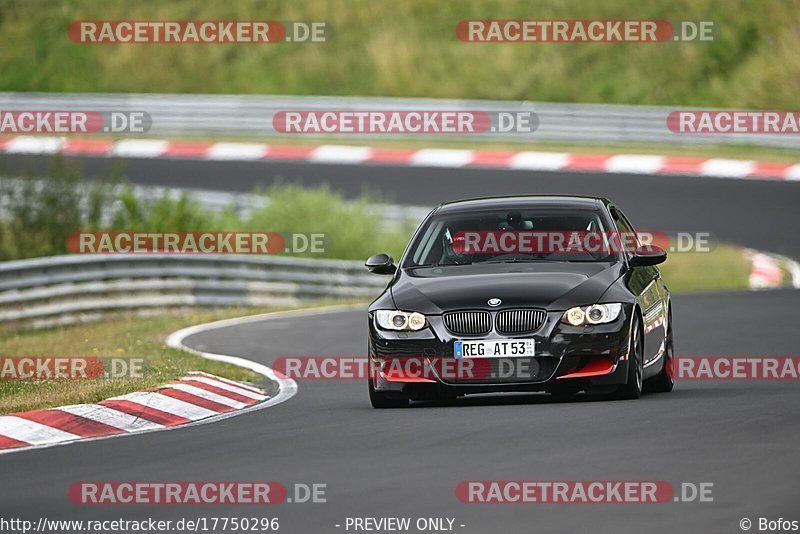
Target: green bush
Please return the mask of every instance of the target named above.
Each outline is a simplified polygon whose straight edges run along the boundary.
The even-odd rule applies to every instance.
[[[176,232],[224,231],[326,233],[326,250],[322,253],[305,253],[311,257],[350,259],[364,259],[375,252],[388,252],[398,257],[401,253],[413,228],[413,224],[390,225],[383,219],[375,198],[364,195],[351,202],[326,187],[306,188],[294,185],[276,185],[258,192],[271,200],[263,207],[250,210],[249,215],[241,216],[231,207],[220,213],[209,212],[185,195],[175,198],[167,194],[154,198],[139,197],[130,186],[121,185],[121,180],[108,178],[95,184],[81,181],[79,170],[57,158],[52,165],[49,178],[42,180],[0,180],[0,206],[7,206],[5,216],[0,219],[0,261],[68,253],[66,242],[70,234],[81,231]]]
[[[175,200],[166,193],[156,199],[144,199],[137,196],[131,187],[126,187],[115,196],[118,203],[111,227],[111,231],[148,232],[189,232],[221,230],[219,223],[219,218],[215,214],[206,212],[201,206],[191,201],[185,193]]]
[[[271,199],[265,207],[254,211],[240,228],[246,231],[265,231],[311,233],[326,233],[326,258],[365,259],[376,252],[388,252],[399,258],[412,230],[408,224],[395,228],[390,227],[382,217],[374,199],[364,196],[354,201],[347,201],[339,194],[324,186],[310,189],[294,185],[277,185],[261,191]],[[304,255],[319,257],[316,253]]]
[[[102,213],[113,201],[110,184],[106,181],[89,184],[82,181],[80,171],[57,157],[52,160],[49,178],[43,181],[31,180],[0,181],[0,206],[4,206],[7,212],[0,222],[0,260],[18,259],[65,253],[67,237],[75,231],[98,229],[102,226]]]

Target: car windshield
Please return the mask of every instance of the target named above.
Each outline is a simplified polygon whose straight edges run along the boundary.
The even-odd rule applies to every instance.
[[[619,257],[611,229],[606,226],[601,211],[592,209],[543,208],[539,207],[483,210],[437,215],[428,220],[424,228],[418,233],[404,264],[405,268],[454,266],[482,263],[587,262],[614,262]]]

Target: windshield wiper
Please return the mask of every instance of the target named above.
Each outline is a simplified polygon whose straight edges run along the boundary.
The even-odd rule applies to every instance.
[[[434,268],[445,267],[462,266],[473,265],[475,262],[465,262],[463,263],[448,263],[430,264],[426,264],[416,265],[410,268]]]

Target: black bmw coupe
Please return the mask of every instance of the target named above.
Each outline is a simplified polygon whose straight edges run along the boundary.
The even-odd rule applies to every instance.
[[[644,390],[667,392],[672,390],[671,365],[673,346],[670,294],[656,266],[666,260],[666,251],[643,240],[619,208],[605,198],[545,195],[481,198],[444,203],[433,210],[420,225],[398,264],[388,254],[375,254],[365,264],[372,273],[393,276],[386,289],[369,307],[369,397],[374,408],[404,407],[412,400],[447,399],[475,393],[545,391],[561,397],[570,397],[583,391],[617,399],[638,399]]]

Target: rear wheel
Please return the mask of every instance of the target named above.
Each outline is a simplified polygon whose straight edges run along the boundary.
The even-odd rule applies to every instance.
[[[665,350],[663,368],[657,376],[647,382],[647,387],[648,391],[657,392],[669,392],[673,390],[674,386],[674,381],[671,375],[672,371],[674,349],[673,344],[672,321],[671,310],[668,317],[667,331],[665,339]]]
[[[398,392],[383,392],[375,390],[372,379],[368,378],[369,397],[372,407],[378,409],[402,408],[408,406],[409,402],[409,398],[403,394]]]
[[[618,399],[636,399],[640,398],[643,387],[643,339],[641,333],[641,327],[638,318],[634,317],[634,324],[631,330],[631,337],[629,342],[627,383],[619,387],[615,393],[614,397]]]

